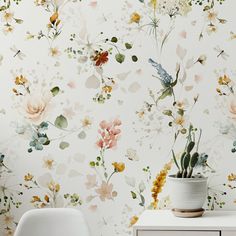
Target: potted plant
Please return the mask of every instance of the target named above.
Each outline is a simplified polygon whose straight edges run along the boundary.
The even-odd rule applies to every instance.
[[[201,156],[198,151],[202,132],[201,130],[199,131],[190,125],[188,132],[187,139],[184,150],[178,159],[172,149],[173,160],[178,170],[176,174],[168,176],[168,180],[170,189],[170,194],[171,202],[173,207],[172,212],[177,216],[188,217],[201,216],[204,211],[202,208],[204,204],[207,197],[207,177],[204,177],[201,173],[197,173],[196,170],[201,162]],[[196,136],[198,132],[198,138],[196,142]]]

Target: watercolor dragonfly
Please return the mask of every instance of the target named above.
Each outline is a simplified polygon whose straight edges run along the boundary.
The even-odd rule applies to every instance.
[[[14,46],[10,48],[13,53],[14,53],[13,57],[15,58],[16,57],[21,60],[22,60],[27,56],[19,49],[15,47],[17,46],[13,45]]]
[[[214,49],[217,53],[217,58],[221,57],[222,59],[227,60],[227,58],[230,56],[225,52],[226,51],[218,46],[217,45]]]

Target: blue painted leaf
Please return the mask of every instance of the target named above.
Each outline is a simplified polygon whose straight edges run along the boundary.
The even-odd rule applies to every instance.
[[[149,61],[150,64],[156,69],[158,74],[160,77],[161,82],[163,86],[163,87],[167,88],[165,87],[170,87],[173,80],[172,76],[168,74],[166,70],[162,67],[162,65],[154,61],[150,58]]]

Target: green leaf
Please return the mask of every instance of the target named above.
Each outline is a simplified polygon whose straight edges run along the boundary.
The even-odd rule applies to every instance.
[[[5,6],[1,6],[0,9],[0,11],[4,11],[8,8]]]
[[[131,49],[132,48],[132,44],[128,43],[125,43],[126,50],[127,49]]]
[[[178,109],[177,113],[181,116],[183,116],[185,111],[182,109]]]
[[[82,131],[78,134],[78,138],[83,139],[87,138],[86,137],[86,133],[83,131]]]
[[[134,55],[132,57],[132,61],[135,62],[139,61],[138,60],[138,57]]]
[[[142,202],[138,205],[143,206],[144,206],[145,202],[145,199],[143,195],[142,194],[140,195],[141,201]]]
[[[65,117],[62,115],[61,115],[57,117],[54,123],[55,126],[60,129],[64,129],[68,127],[68,122],[66,118],[67,117]]]
[[[165,110],[164,109],[163,114],[168,116],[172,116],[172,111],[170,110]]]
[[[183,163],[184,168],[186,171],[190,163],[190,154],[187,154],[184,158]]]
[[[23,22],[23,20],[21,19],[15,19],[17,18],[14,19],[17,24],[22,24]]]
[[[117,37],[112,37],[111,40],[111,42],[115,43],[119,42],[118,41]]]
[[[208,5],[204,7],[203,10],[203,11],[207,11],[211,9],[211,6],[208,6]]]
[[[158,100],[161,100],[167,97],[167,96],[171,96],[172,94],[172,88],[169,88],[165,89],[159,97]]]
[[[55,87],[50,90],[53,96],[55,96],[60,92],[60,88],[57,86]]]
[[[190,161],[190,165],[193,169],[195,167],[197,163],[199,158],[199,155],[196,151],[192,156]]]
[[[176,78],[174,82],[171,83],[171,87],[173,87],[177,84],[178,80],[178,78]]]
[[[67,142],[62,141],[59,145],[59,148],[63,150],[69,147],[70,144]]]
[[[121,64],[122,63],[123,63],[125,59],[125,55],[120,53],[119,53],[115,55],[115,58],[117,62]]]
[[[91,167],[95,167],[95,162],[93,161],[91,161],[90,164]]]
[[[193,149],[195,145],[195,142],[192,141],[188,144],[187,149],[187,153],[190,153]]]
[[[175,163],[175,164],[180,171],[180,168],[177,161],[174,151],[172,149],[172,153],[173,159]]]
[[[182,153],[181,158],[180,160],[182,161],[180,161],[182,170],[184,169],[184,157],[185,159],[186,152]]]
[[[131,191],[132,198],[135,199],[137,198],[137,196],[135,192]]]

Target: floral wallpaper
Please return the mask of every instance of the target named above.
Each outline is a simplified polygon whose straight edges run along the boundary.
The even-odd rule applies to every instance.
[[[236,55],[235,0],[26,0],[0,0],[0,26],[1,30],[0,67],[1,82],[0,91],[0,149],[0,235],[12,235],[22,214],[31,208],[60,207],[71,207],[79,209],[84,212],[93,236],[124,235],[132,235],[132,227],[145,209],[157,209],[171,208],[171,204],[166,176],[176,170],[172,160],[172,152],[179,158],[191,126],[192,133],[201,131],[199,170],[209,177],[208,199],[205,207],[210,210],[236,210],[236,99],[235,92],[236,70],[235,65]]]

